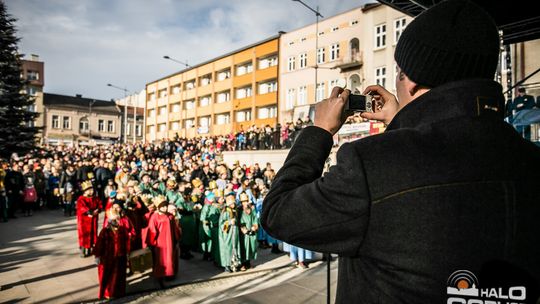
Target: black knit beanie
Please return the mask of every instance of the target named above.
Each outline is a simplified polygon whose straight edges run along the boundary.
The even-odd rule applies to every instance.
[[[449,0],[443,1],[422,13],[409,24],[402,34],[396,47],[394,57],[397,64],[408,77],[417,84],[429,87],[434,87],[448,82],[465,79],[478,78],[493,79],[498,62],[499,46],[499,37],[497,28],[492,18],[482,8],[468,0]]]

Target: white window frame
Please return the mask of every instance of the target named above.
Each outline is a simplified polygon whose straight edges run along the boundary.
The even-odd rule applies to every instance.
[[[218,72],[217,77],[217,81],[222,81],[230,78],[231,77],[231,73],[230,69],[226,69]]]
[[[170,130],[172,131],[176,131],[180,130],[180,122],[178,121],[174,121],[172,122],[171,122],[170,126]]]
[[[98,122],[98,132],[105,132],[105,120],[101,119],[99,119]]]
[[[235,118],[236,122],[242,122],[251,121],[251,110],[249,109],[247,109],[245,110],[236,111],[235,114]]]
[[[375,41],[374,42],[375,49],[380,49],[386,47],[386,24],[384,23],[385,24],[380,24],[375,26],[374,37]]]
[[[277,106],[273,106],[259,107],[257,110],[257,118],[260,119],[266,119],[273,118],[277,117]]]
[[[67,116],[63,116],[62,119],[62,127],[63,129],[67,129],[70,130],[71,128],[71,117]],[[66,121],[67,123],[67,128],[66,125]]]
[[[195,126],[195,122],[193,118],[189,119],[185,119],[184,122],[185,129],[193,128]]]
[[[321,64],[325,63],[325,47],[319,47],[317,51],[317,64]]]
[[[113,120],[108,120],[107,123],[107,132],[110,133],[114,133],[115,131],[115,124]]]
[[[307,103],[307,87],[305,86],[300,86],[298,90],[298,96],[297,103],[299,106],[308,104]]]
[[[79,122],[79,130],[83,132],[88,132],[89,130],[89,121],[88,119],[84,120],[85,119],[80,119]]]
[[[174,95],[179,94],[181,91],[181,87],[179,84],[174,86],[171,89],[171,94]]]
[[[205,86],[211,84],[212,79],[211,78],[211,74],[207,75],[205,75],[201,77],[200,81],[200,85],[203,86]]]
[[[294,88],[291,88],[287,90],[286,97],[285,110],[290,110],[294,108],[295,99],[296,93]]]
[[[338,31],[339,30],[339,26],[335,26],[337,27],[332,27],[331,31],[334,32]]]
[[[316,102],[318,102],[324,99],[325,99],[325,83],[323,82],[319,83],[318,82],[316,89]]]
[[[294,71],[295,69],[295,56],[292,56],[288,58],[287,63],[287,71]]]
[[[60,116],[58,115],[52,115],[52,120],[51,124],[53,129],[60,129]]]
[[[136,132],[136,136],[141,137],[142,135],[142,125],[137,124],[135,127],[136,131],[134,132]]]
[[[158,91],[158,94],[159,98],[163,98],[167,97],[167,89],[162,89]]]
[[[166,106],[162,106],[158,108],[158,114],[159,116],[163,116],[167,114],[167,108]]]
[[[199,106],[201,107],[205,107],[210,105],[211,103],[211,95],[207,95],[202,97],[199,99]]]
[[[358,25],[358,20],[351,20],[350,22],[350,26],[353,26]]]
[[[240,99],[247,98],[252,96],[252,88],[251,86],[248,86],[239,88],[235,89],[236,99]]]
[[[307,53],[303,53],[299,55],[299,67],[300,69],[308,67],[307,66]]]
[[[334,61],[339,59],[340,46],[339,43],[335,43],[331,45],[330,50],[330,61]]]
[[[167,131],[166,124],[167,123],[160,123],[162,124],[158,124],[158,132],[163,132]]]
[[[215,115],[215,124],[218,125],[225,125],[230,123],[230,113],[221,113]]]
[[[404,17],[394,20],[394,44],[398,44],[397,43],[407,24],[407,21],[405,17]]]
[[[264,83],[260,83],[259,86],[258,90],[259,94],[265,94],[275,92],[277,91],[277,81],[275,80],[271,81],[265,82]]]
[[[171,113],[177,113],[181,112],[181,105],[178,103],[176,103],[171,105]]]
[[[151,118],[155,117],[155,114],[156,110],[154,109],[150,109],[148,115],[149,118]]]
[[[386,67],[384,66],[380,66],[382,67],[377,67],[375,70],[375,84],[378,85],[385,87],[386,83]]]
[[[230,101],[230,92],[228,91],[222,91],[217,94],[217,98],[216,103],[222,103]]]

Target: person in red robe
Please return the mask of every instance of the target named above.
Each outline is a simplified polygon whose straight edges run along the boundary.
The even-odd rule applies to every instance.
[[[112,205],[116,198],[117,192],[115,191],[111,191],[107,200],[106,205],[104,210],[104,214],[103,227],[105,227],[108,219],[108,213]]]
[[[151,246],[153,254],[153,273],[161,287],[164,288],[163,279],[173,279],[176,275],[178,268],[179,249],[178,245],[181,235],[181,231],[173,216],[167,212],[168,208],[168,204],[167,200],[162,194],[153,199],[157,209],[151,217],[148,226],[148,245]]]
[[[141,196],[141,200],[146,207],[147,211],[144,215],[143,221],[141,229],[141,242],[142,248],[144,248],[148,247],[148,224],[150,220],[156,209],[155,206],[152,201],[153,197],[149,194],[144,194],[142,195]]]
[[[78,198],[77,203],[77,223],[79,246],[81,253],[81,257],[87,257],[91,255],[92,248],[93,248],[97,239],[98,227],[98,220],[101,204],[100,199],[96,196],[94,196],[94,190],[91,181],[82,182],[81,188],[82,186],[83,195]]]
[[[142,203],[141,199],[140,194],[137,194],[128,199],[127,205],[125,209],[125,213],[126,217],[130,220],[134,228],[135,234],[131,242],[131,250],[137,250],[142,248],[142,230],[147,224],[147,220],[144,215],[148,212],[148,208]]]
[[[133,230],[130,226],[129,220],[121,215],[121,206],[119,202],[115,202],[110,209],[107,222],[105,226],[101,231],[98,237],[94,252],[98,268],[99,286],[100,284],[98,299],[109,299],[121,297],[125,295],[126,285],[126,270],[127,268],[130,240]]]

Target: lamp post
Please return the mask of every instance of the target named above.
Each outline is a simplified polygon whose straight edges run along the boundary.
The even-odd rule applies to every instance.
[[[125,105],[124,106],[124,143],[127,143],[127,101],[127,96],[128,92],[127,88],[123,88],[118,86],[116,86],[110,83],[108,83],[107,86],[115,88],[124,92]]]
[[[165,59],[167,59],[178,63],[183,65],[188,68],[192,67],[190,65],[186,63],[173,58],[167,55],[166,55],[162,57]]]
[[[91,143],[92,139],[91,124],[90,124],[92,117],[91,118],[92,112],[92,108],[93,104],[97,101],[94,99],[90,102],[89,103],[89,115],[88,120],[89,144]]]
[[[319,11],[319,7],[318,6],[314,9],[302,1],[300,0],[291,0],[294,2],[298,2],[311,11],[316,15],[316,21],[315,52],[315,67],[314,65],[315,73],[315,88],[314,86],[315,93],[315,97],[317,100],[318,73],[318,60],[317,56],[318,52],[318,35],[319,37],[318,29],[319,17],[324,18],[320,13]]]

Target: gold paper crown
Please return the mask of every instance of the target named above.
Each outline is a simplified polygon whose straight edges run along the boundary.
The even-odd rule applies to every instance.
[[[144,194],[140,196],[142,202],[147,206],[151,204],[152,204],[152,195],[148,194]]]
[[[244,192],[240,194],[240,200],[241,202],[248,201],[249,203],[249,196]]]
[[[89,180],[82,182],[81,187],[83,192],[84,191],[85,191],[91,188],[93,188],[92,182]]]
[[[170,187],[176,187],[177,184],[175,179],[173,178],[169,178],[167,181],[167,186]]]
[[[209,187],[208,187],[210,190],[217,189],[217,182],[214,180],[213,180],[209,182]]]
[[[201,179],[197,178],[196,177],[193,181],[192,179],[192,185],[196,188],[200,187],[202,184],[202,183]]]
[[[166,197],[162,195],[159,195],[153,198],[153,204],[158,208],[162,205],[167,203],[167,201]]]

